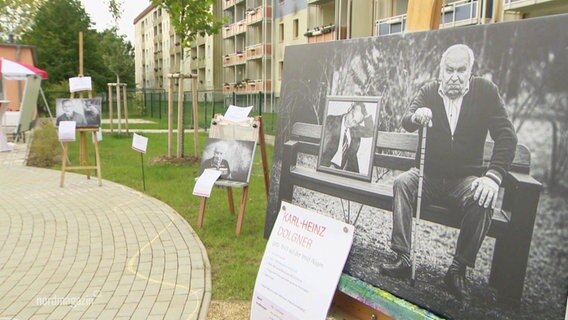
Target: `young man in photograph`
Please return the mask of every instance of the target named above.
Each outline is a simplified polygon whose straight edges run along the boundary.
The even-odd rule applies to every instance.
[[[424,126],[431,124],[427,129],[422,198],[427,204],[440,199],[449,200],[457,210],[450,214],[460,214],[462,221],[453,259],[443,280],[449,292],[459,299],[467,297],[466,274],[467,267],[474,268],[478,251],[490,227],[493,211],[499,188],[515,155],[517,137],[496,86],[489,80],[471,75],[475,57],[472,50],[464,44],[450,46],[443,54],[440,65],[440,79],[428,83],[421,88],[402,119],[402,125],[405,130],[413,132]],[[380,265],[381,274],[394,277],[409,278],[411,274],[410,252],[411,246],[412,219],[416,204],[419,169],[414,168],[398,176],[394,182],[393,221],[391,248],[398,255],[394,261]],[[482,171],[484,149],[487,132],[495,142],[488,170]]]
[[[361,143],[361,138],[373,137],[374,127],[374,123],[371,115],[367,114],[366,108],[364,102],[354,102],[345,114],[339,115],[328,115],[326,119],[323,140],[324,138],[323,150],[321,158],[321,165],[327,167],[359,173],[359,162],[357,154]]]

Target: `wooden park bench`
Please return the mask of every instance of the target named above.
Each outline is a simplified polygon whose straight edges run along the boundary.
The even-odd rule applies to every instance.
[[[518,145],[515,157],[509,173],[504,179],[500,193],[499,207],[494,211],[492,224],[488,235],[495,238],[495,245],[490,275],[489,284],[497,290],[498,301],[509,305],[518,306],[522,297],[531,240],[542,185],[529,175],[530,165],[530,152],[526,146]],[[292,129],[290,141],[284,142],[278,206],[282,200],[292,201],[294,185],[369,206],[386,210],[392,210],[393,193],[392,186],[386,183],[373,183],[336,175],[297,165],[298,152],[318,156],[321,138],[321,126],[303,123],[295,123]],[[373,166],[394,170],[407,170],[415,165],[414,155],[418,144],[417,134],[388,132],[379,131],[373,159]],[[447,213],[451,208],[435,205],[423,205],[421,213],[421,219],[455,228],[460,228],[461,216]],[[487,165],[492,152],[493,142],[486,142],[484,160]],[[388,150],[395,152],[384,152]]]

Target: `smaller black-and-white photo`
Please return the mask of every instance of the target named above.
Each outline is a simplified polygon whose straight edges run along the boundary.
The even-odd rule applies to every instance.
[[[57,118],[56,123],[58,126],[60,121],[76,121],[76,128],[87,127],[100,127],[101,121],[101,105],[102,99],[99,97],[96,98],[76,99],[65,98],[56,100],[56,116]]]
[[[253,161],[256,143],[255,141],[233,140],[226,140],[214,138],[209,138],[206,142],[202,157],[199,175],[206,169],[215,169],[221,172],[220,179],[242,182],[249,182]]]
[[[322,139],[318,161],[318,170],[325,171],[370,181],[372,173],[373,153],[378,125],[379,97],[348,97],[330,96],[327,100],[324,123],[322,130]]]

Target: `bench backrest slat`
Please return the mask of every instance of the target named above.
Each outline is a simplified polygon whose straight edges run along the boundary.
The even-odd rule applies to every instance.
[[[400,157],[401,163],[397,163],[396,158],[400,156],[381,154],[380,150],[385,149],[412,153],[416,152],[418,141],[417,134],[410,133],[378,131],[376,146],[379,152],[375,154],[374,165],[400,170],[405,170],[409,168],[413,165],[412,159],[406,156]],[[322,125],[318,125],[298,122],[294,124],[291,135],[300,141],[306,141],[313,142],[321,140]],[[511,170],[516,172],[529,173],[530,169],[530,152],[528,148],[522,144],[518,144],[517,147]],[[485,144],[484,155],[484,166],[490,162],[494,142],[488,140]]]

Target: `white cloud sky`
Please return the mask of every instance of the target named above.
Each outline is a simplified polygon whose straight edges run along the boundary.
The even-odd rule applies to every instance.
[[[118,0],[122,5],[122,9],[123,11],[121,19],[119,23],[119,34],[125,34],[128,40],[134,44],[134,23],[133,25],[134,18],[150,5],[150,0]],[[112,26],[113,22],[112,16],[108,9],[108,0],[81,0],[82,5],[94,24],[95,29],[101,31]]]

